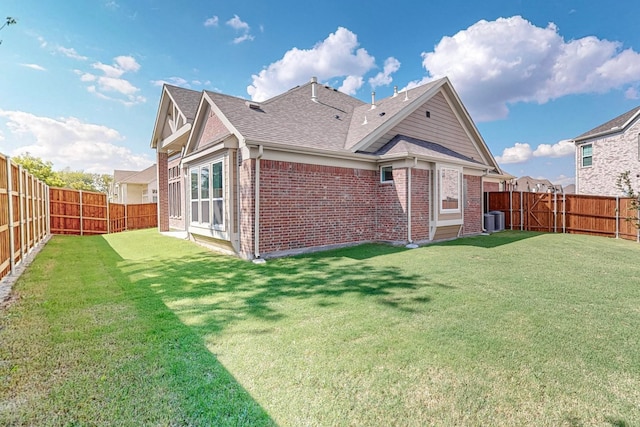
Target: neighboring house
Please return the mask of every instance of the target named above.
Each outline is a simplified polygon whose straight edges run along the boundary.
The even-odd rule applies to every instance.
[[[377,241],[410,244],[477,234],[482,231],[483,177],[498,182],[508,180],[512,176],[503,174],[448,79],[443,78],[383,99],[365,103],[314,80],[264,102],[255,102],[208,91],[198,92],[167,85],[163,89],[150,147],[157,150],[159,194],[159,230],[186,230],[193,239],[251,259],[285,255],[313,250]]]
[[[616,185],[616,180],[620,174],[626,171],[631,171],[632,184],[636,190],[640,187],[640,106],[639,106],[575,138],[576,150],[576,193],[612,196],[623,195]]]
[[[513,187],[513,191],[531,192],[548,193],[562,193],[563,189],[561,185],[556,185],[552,183],[547,179],[536,179],[529,176],[524,176],[515,180]]]
[[[141,171],[114,170],[114,181],[110,184],[109,199],[111,203],[130,204],[155,203],[158,201],[157,194],[157,177],[156,166],[155,164]]]

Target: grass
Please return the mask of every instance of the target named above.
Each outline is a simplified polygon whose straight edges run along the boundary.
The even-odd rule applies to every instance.
[[[376,244],[278,260],[260,266],[211,253],[187,242],[160,236],[152,230],[89,238],[54,237],[16,286],[22,300],[0,314],[0,424],[31,425],[368,425],[599,425],[628,426],[640,424],[640,246],[630,242],[586,236],[505,232],[406,250]]]

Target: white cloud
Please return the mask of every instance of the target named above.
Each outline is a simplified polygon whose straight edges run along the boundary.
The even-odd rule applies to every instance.
[[[6,137],[13,150],[9,155],[14,156],[28,152],[47,161],[53,162],[55,169],[60,170],[68,167],[74,170],[83,170],[90,173],[112,173],[114,169],[143,169],[154,162],[149,156],[133,153],[130,149],[117,144],[124,139],[118,131],[104,126],[84,122],[74,117],[58,118],[41,117],[30,113],[19,111],[0,110],[0,118],[6,119],[6,126],[10,133]]]
[[[410,86],[446,76],[450,78],[474,118],[480,122],[507,117],[509,104],[521,102],[536,102],[541,104],[566,95],[589,93],[602,93],[640,81],[640,54],[630,49],[622,50],[621,43],[602,40],[592,36],[566,42],[552,22],[545,28],[537,27],[519,16],[489,21],[482,20],[450,37],[445,37],[437,44],[432,52],[423,52],[423,65],[429,75],[421,81],[412,82]]]
[[[390,57],[385,60],[383,71],[379,72],[376,76],[369,79],[369,83],[373,89],[379,86],[389,85],[393,80],[391,75],[400,69],[400,63],[395,57]]]
[[[625,98],[628,99],[635,100],[640,99],[640,93],[639,93],[637,88],[635,87],[629,87],[625,92]]]
[[[68,48],[61,46],[56,46],[56,51],[70,58],[82,61],[84,61],[88,59],[87,57],[79,54],[77,52],[74,48]],[[43,47],[47,46],[46,45],[46,42],[44,42]]]
[[[362,76],[347,76],[344,80],[342,84],[338,89],[338,90],[349,95],[355,95],[357,91],[363,86],[364,80]]]
[[[234,15],[234,17],[227,21],[226,24],[234,29],[238,32],[243,33],[239,36],[234,38],[233,43],[237,44],[241,43],[245,41],[254,41],[254,36],[250,34],[250,28],[249,24],[241,20],[238,15]]]
[[[43,67],[37,64],[28,64],[24,63],[19,65],[21,65],[21,66],[39,71],[46,71],[46,68]]]
[[[375,66],[375,58],[369,54],[364,48],[358,48],[359,44],[356,35],[347,29],[341,27],[310,49],[303,49],[293,48],[285,53],[283,58],[271,64],[256,75],[252,76],[253,83],[247,87],[247,91],[253,100],[262,101],[279,94],[315,76],[321,81],[339,77],[346,77],[343,86],[350,88],[357,82],[357,78],[369,71]]]
[[[501,156],[496,156],[496,161],[501,164],[507,164],[522,163],[532,158],[533,152],[529,144],[527,143],[514,143],[516,144],[512,147],[505,148]]]
[[[187,80],[183,78],[173,76],[175,77],[170,77],[165,80],[166,79],[156,80],[152,80],[151,83],[155,86],[161,87],[165,84],[173,85],[178,86],[189,88],[190,86]],[[196,84],[196,80],[192,83]],[[197,83],[198,84],[200,84],[200,82]]]
[[[575,154],[575,144],[570,140],[562,140],[554,144],[540,144],[533,153],[533,157],[548,157],[555,158],[562,157],[571,156]]]
[[[218,26],[219,20],[218,16],[213,16],[205,20],[204,25],[206,27],[214,26]]]
[[[241,43],[245,41],[253,41],[255,37],[249,34],[244,34],[244,35],[234,38],[233,43],[233,44],[237,44]]]
[[[124,105],[129,106],[146,102],[146,98],[136,94],[141,90],[129,81],[121,77],[126,73],[136,73],[140,68],[140,64],[131,56],[119,56],[114,58],[114,63],[110,65],[99,62],[91,64],[91,67],[105,74],[101,76],[79,70],[73,70],[76,74],[80,75],[80,80],[85,82],[98,83],[87,86],[87,90],[102,99],[120,102]]]
[[[241,20],[238,15],[234,15],[234,17],[227,21],[226,24],[238,31],[243,31],[247,32],[251,30],[249,24]]]
[[[114,10],[118,9],[120,7],[118,3],[115,1],[107,1],[105,5],[108,8]]]

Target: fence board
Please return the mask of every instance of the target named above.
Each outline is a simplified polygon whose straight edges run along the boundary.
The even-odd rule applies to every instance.
[[[634,225],[634,221],[626,218],[637,218],[638,212],[631,210],[631,199],[626,198],[586,195],[518,192],[487,192],[485,196],[487,211],[501,211],[505,213],[505,228],[532,231],[586,234],[621,238],[639,241],[639,231]]]
[[[157,203],[127,205],[108,203],[106,194],[69,189],[57,188],[50,188],[50,228],[52,234],[66,234],[85,235],[114,233],[129,230],[157,227]]]
[[[34,248],[48,236],[46,213],[48,208],[46,198],[47,186],[12,161],[6,156],[0,154],[0,279],[12,273],[15,269]]]

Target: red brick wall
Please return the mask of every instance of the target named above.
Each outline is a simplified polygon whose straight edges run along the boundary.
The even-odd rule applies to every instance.
[[[482,232],[482,177],[465,175],[464,177],[465,195],[464,219],[463,234],[466,235],[477,234]]]
[[[373,188],[377,187],[376,203],[377,209],[377,232],[374,236],[375,240],[392,241],[406,240],[408,235],[407,230],[407,215],[406,204],[407,200],[406,196],[407,192],[407,169],[393,169],[393,175],[394,181],[391,183],[379,183],[379,172],[376,171],[375,176],[376,181]]]
[[[354,169],[276,161],[262,160],[260,175],[261,179],[260,196],[260,247],[262,253],[293,250],[309,247],[374,240],[376,227],[376,191],[379,177],[378,172]]]
[[[229,132],[220,119],[212,111],[207,119],[197,143],[198,148],[202,147],[213,141],[218,140],[227,135],[231,133]]]
[[[412,215],[411,220],[412,236],[412,240],[416,241],[427,240],[429,237],[429,207],[430,171],[417,169],[412,169]]]
[[[168,193],[168,157],[167,153],[159,152],[157,153],[158,193],[158,228],[160,232],[169,231],[169,216]]]
[[[271,160],[260,160],[260,252],[263,256],[270,253],[328,245],[354,243],[373,240],[392,241],[407,241],[406,191],[408,170],[412,175],[412,239],[416,241],[427,240],[429,236],[429,213],[430,171],[417,169],[393,169],[394,183],[380,183],[379,171],[313,165]],[[241,162],[239,178],[240,182],[241,236],[240,252],[242,257],[251,257],[254,252],[254,186],[255,160],[246,160]],[[481,177],[464,176],[465,193],[464,234],[476,234],[481,232]]]
[[[254,252],[254,224],[253,219],[255,210],[254,205],[254,199],[255,193],[254,186],[255,160],[250,159],[242,160],[240,150],[238,154],[240,165],[238,178],[240,187],[239,192],[240,212],[240,256],[247,258],[251,257]]]
[[[500,191],[500,184],[496,182],[485,182],[483,185],[483,191],[488,192],[495,192]]]

